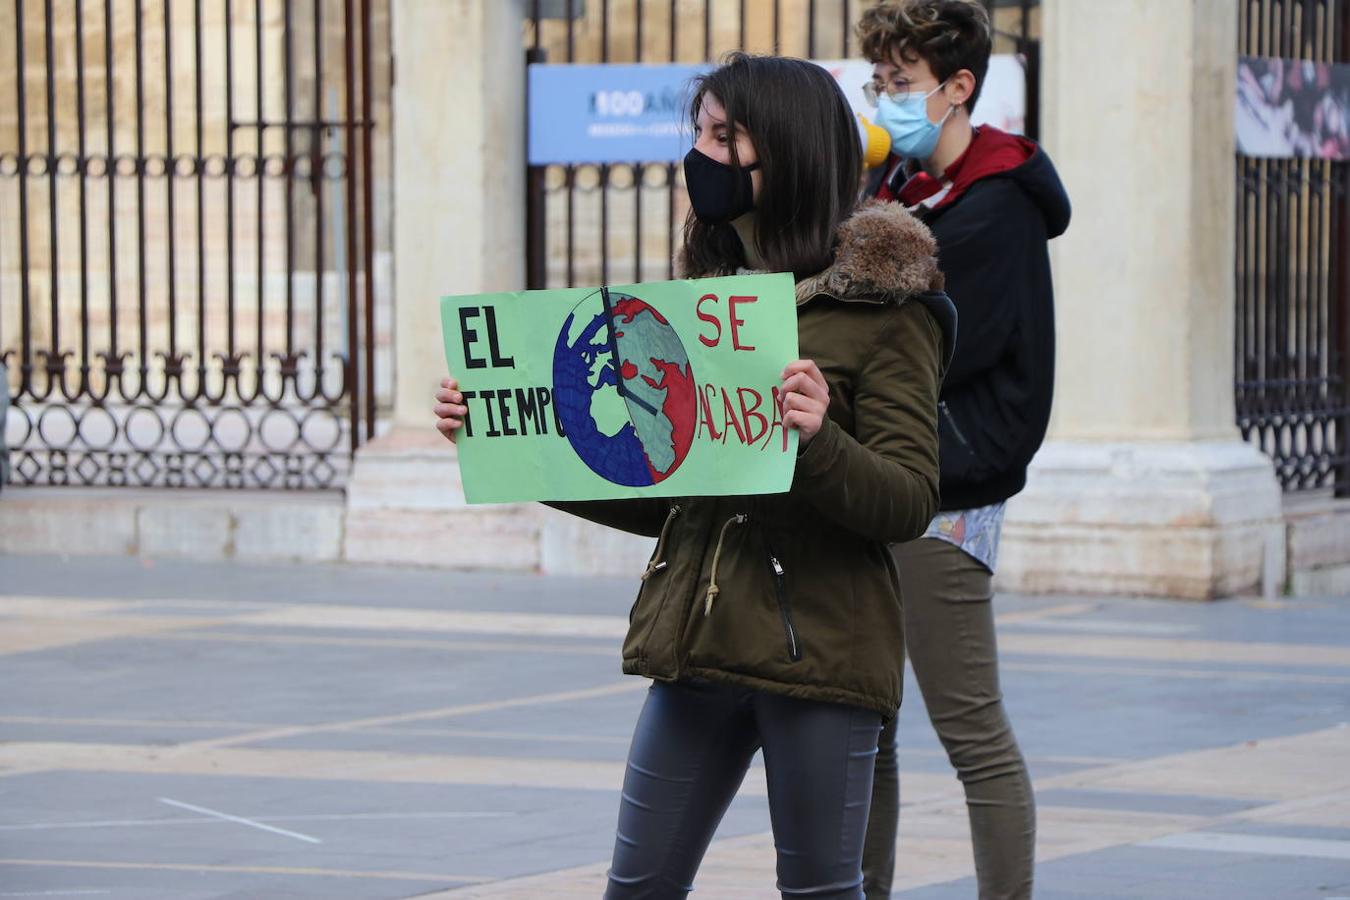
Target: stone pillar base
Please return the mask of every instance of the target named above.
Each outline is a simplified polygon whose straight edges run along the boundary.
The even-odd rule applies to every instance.
[[[397,428],[359,449],[347,494],[344,559],[354,563],[406,564],[459,569],[484,569],[576,575],[640,575],[655,542],[596,526],[536,504],[467,505],[454,449],[433,428]]]
[[[431,426],[413,429],[397,427],[359,449],[348,488],[344,556],[348,562],[532,571],[539,569],[538,527],[527,506],[467,507],[454,450]]]
[[[1329,490],[1307,494],[1291,494],[1284,499],[1284,511],[1288,529],[1289,592],[1296,596],[1350,596],[1350,499],[1336,499]]]
[[[1270,461],[1256,449],[1240,441],[1211,442],[1047,443],[1033,464],[1025,491],[1009,502],[998,563],[998,585],[1001,590],[1038,593],[1121,594],[1203,600],[1248,593],[1279,594],[1285,583],[1285,534],[1281,493]]]

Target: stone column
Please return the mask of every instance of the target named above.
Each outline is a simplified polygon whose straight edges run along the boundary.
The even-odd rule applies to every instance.
[[[344,556],[349,561],[568,573],[640,573],[652,543],[593,526],[538,505],[466,506],[453,448],[433,428],[433,393],[446,371],[438,301],[444,295],[523,289],[525,285],[526,89],[522,25],[528,0],[393,0],[391,13],[395,74],[392,94],[394,161],[393,193],[395,346],[394,410],[390,429],[359,451],[347,498]]]
[[[1027,490],[1010,504],[1000,566],[1000,586],[1013,590],[1148,594],[1201,599],[1280,587],[1284,576],[1284,538],[1280,491],[1269,459],[1240,439],[1236,429],[1233,384],[1235,194],[1233,122],[1237,10],[1231,0],[1139,0],[1126,4],[1093,0],[1044,0],[1043,142],[1061,172],[1075,209],[1070,230],[1053,244],[1058,336],[1058,374],[1051,436],[1031,469]]]
[[[483,3],[478,0],[393,0],[394,232],[396,317],[396,374],[394,426],[425,429],[432,392],[445,371],[438,302],[441,295],[519,289],[524,281],[525,137],[525,67],[522,40],[523,0]]]
[[[446,371],[439,316],[441,295],[519,289],[524,283],[525,137],[525,61],[521,35],[525,0],[393,0],[391,14],[394,72],[392,103],[394,160],[392,202],[395,319],[394,406],[391,428],[360,450],[349,489],[345,554],[348,560],[532,568],[538,561],[533,521],[523,510],[507,508],[467,518],[452,449],[433,428],[433,392]]]

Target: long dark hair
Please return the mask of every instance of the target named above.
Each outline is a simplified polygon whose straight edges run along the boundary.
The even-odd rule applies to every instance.
[[[695,123],[706,95],[712,94],[725,108],[731,164],[739,166],[735,146],[737,130],[744,128],[753,142],[761,168],[762,184],[756,208],[756,249],[770,271],[792,272],[799,278],[820,272],[833,262],[837,227],[853,213],[859,195],[862,162],[858,131],[851,109],[834,78],[820,66],[798,59],[732,53],[719,68],[696,79],[689,114]],[[690,212],[684,227],[685,259],[692,273],[731,272],[746,263],[743,247],[732,225],[705,225]]]

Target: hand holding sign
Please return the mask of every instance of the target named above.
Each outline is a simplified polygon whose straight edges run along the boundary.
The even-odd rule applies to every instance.
[[[784,425],[799,430],[803,447],[820,431],[830,401],[827,383],[815,362],[811,360],[795,360],[782,371],[781,404],[784,411]]]
[[[447,359],[453,374],[436,394],[437,428],[459,445],[466,495],[470,503],[783,492],[791,483],[798,433],[814,435],[828,402],[823,378],[810,362],[794,363],[783,373],[780,363],[797,355],[794,280],[788,275],[757,275],[629,286],[443,298],[442,307]],[[790,392],[779,389],[782,379],[796,379]]]
[[[467,412],[463,395],[458,389],[458,382],[454,377],[442,379],[440,387],[435,395],[436,403],[433,409],[437,419],[436,427],[447,439],[454,443],[456,439],[456,433],[462,428]]]

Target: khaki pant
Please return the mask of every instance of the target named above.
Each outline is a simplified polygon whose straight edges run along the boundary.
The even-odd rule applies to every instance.
[[[939,539],[924,538],[893,548],[901,583],[906,648],[933,725],[966,791],[980,900],[1022,900],[1031,897],[1035,838],[1034,798],[1026,767],[1004,709],[999,684],[990,572],[959,548]],[[863,859],[866,898],[876,900],[890,897],[894,867],[899,800],[898,769],[896,755],[896,719],[891,720],[880,735],[872,804]]]

